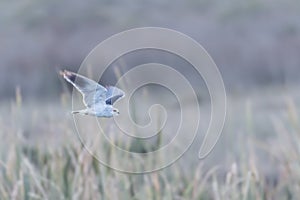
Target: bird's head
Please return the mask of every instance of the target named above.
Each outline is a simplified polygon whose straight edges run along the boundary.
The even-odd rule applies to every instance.
[[[116,116],[120,114],[119,110],[115,108],[112,109],[113,116]]]

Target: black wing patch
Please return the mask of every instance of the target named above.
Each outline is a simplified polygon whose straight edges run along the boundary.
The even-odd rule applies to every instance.
[[[115,87],[111,86],[109,86],[108,88],[107,86],[106,102],[106,104],[111,105],[112,105],[118,100],[124,96],[124,92],[121,90]]]

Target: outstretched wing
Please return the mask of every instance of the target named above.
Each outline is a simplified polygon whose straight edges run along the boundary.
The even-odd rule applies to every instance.
[[[98,103],[104,103],[106,100],[107,89],[96,82],[81,75],[65,70],[60,72],[60,74],[78,90],[83,96],[83,101],[85,105],[86,106],[90,108],[91,107]]]
[[[106,98],[105,100],[106,104],[113,105],[116,101],[125,96],[125,94],[122,90],[117,88],[117,87],[110,86],[105,89],[107,89]]]

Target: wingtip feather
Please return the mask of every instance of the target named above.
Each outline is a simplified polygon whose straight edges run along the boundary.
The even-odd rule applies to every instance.
[[[59,73],[62,77],[63,76],[65,75],[65,71],[67,70],[60,70]]]
[[[61,76],[62,75],[66,80],[70,80],[70,81],[74,82],[76,77],[76,73],[75,75],[74,73],[67,70],[62,70],[59,72]]]

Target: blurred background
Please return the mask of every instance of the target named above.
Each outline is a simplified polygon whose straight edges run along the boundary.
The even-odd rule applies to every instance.
[[[299,87],[300,65],[300,0],[230,0],[226,1],[210,0],[167,1],[161,0],[144,1],[139,0],[127,1],[115,0],[89,1],[71,0],[59,1],[31,0],[17,1],[0,0],[0,135],[2,141],[0,145],[0,199],[143,199],[210,199],[297,199],[300,192],[300,122],[299,118],[300,100]],[[228,108],[227,117],[223,133],[217,146],[207,159],[200,161],[196,158],[202,138],[198,137],[194,145],[179,162],[160,172],[151,174],[131,176],[113,171],[97,163],[82,147],[74,135],[74,125],[68,112],[71,108],[69,88],[57,75],[58,70],[65,69],[77,71],[84,59],[95,46],[112,35],[129,29],[147,26],[156,26],[177,30],[193,38],[205,48],[218,66],[224,81],[228,99]],[[117,65],[124,68],[121,73],[136,64],[141,64],[146,61],[160,61],[169,55],[156,52],[147,51],[142,54],[128,55],[125,65],[120,61]],[[204,99],[209,99],[208,93],[199,94],[205,123],[209,119],[210,103]],[[114,84],[117,78],[113,70],[103,78],[103,84]],[[178,58],[171,58],[166,64],[179,66]],[[143,145],[139,144],[137,152],[144,152]]]
[[[67,67],[76,71],[87,54],[99,43],[112,35],[128,29],[146,26],[156,26],[170,28],[185,33],[201,44],[210,54],[218,66],[223,76],[228,91],[274,85],[296,84],[298,80],[300,58],[299,53],[300,43],[299,2],[295,0],[277,0],[273,1],[263,0],[243,1],[231,0],[226,2],[202,0],[181,1],[177,0],[171,2],[165,1],[136,1],[126,2],[113,0],[109,1],[52,1],[41,1],[28,0],[24,1],[1,1],[0,27],[1,43],[0,49],[1,57],[0,61],[1,79],[0,95],[2,100],[14,96],[15,87],[19,85],[25,95],[58,96],[61,86],[57,80],[56,68]]]

